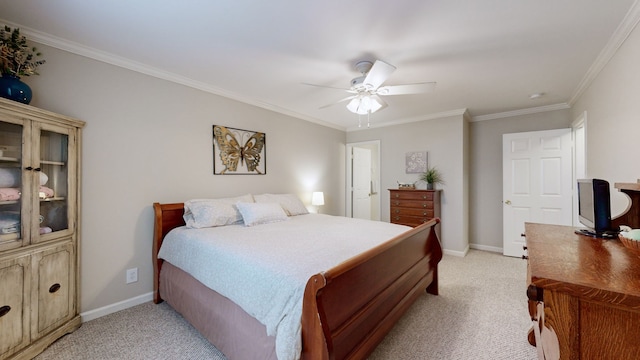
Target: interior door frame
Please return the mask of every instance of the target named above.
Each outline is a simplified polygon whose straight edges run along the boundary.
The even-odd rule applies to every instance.
[[[374,189],[377,195],[372,198],[371,203],[372,209],[377,210],[372,212],[372,214],[377,214],[372,216],[372,220],[380,220],[381,197],[380,194],[380,173],[381,175],[380,164],[381,144],[380,140],[371,140],[369,141],[355,142],[346,144],[346,162],[345,197],[346,211],[345,213],[347,217],[352,217],[352,191],[353,193],[352,184],[353,169],[352,164],[352,149],[355,147],[365,147],[369,148],[373,145],[374,148],[372,152],[372,166],[376,166],[378,170],[372,177],[372,181],[377,185],[377,189]]]
[[[573,225],[577,227],[581,225],[578,218],[578,202],[576,184],[577,179],[582,178],[586,178],[587,174],[587,133],[587,112],[585,111],[571,123],[573,147],[573,167],[572,171],[573,175]]]

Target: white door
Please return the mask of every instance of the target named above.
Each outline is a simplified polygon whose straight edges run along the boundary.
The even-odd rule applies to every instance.
[[[353,172],[352,177],[353,181],[352,188],[352,218],[371,219],[371,167],[372,163],[371,154],[371,149],[352,147],[353,155]]]
[[[572,170],[572,151],[571,128],[554,130],[508,134],[503,134],[503,255],[519,257],[524,254],[523,246],[525,242],[522,236],[525,222],[565,225],[572,225],[572,193],[573,189]]]

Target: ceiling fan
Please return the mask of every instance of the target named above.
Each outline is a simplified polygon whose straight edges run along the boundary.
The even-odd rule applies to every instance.
[[[384,82],[396,69],[396,67],[380,60],[376,60],[375,63],[366,60],[355,63],[355,67],[362,75],[352,79],[350,88],[344,89],[305,83],[307,85],[344,90],[352,95],[344,98],[334,103],[320,107],[320,109],[326,108],[341,103],[348,101],[347,109],[354,113],[361,115],[370,114],[387,107],[387,103],[380,96],[416,94],[432,91],[435,88],[436,82],[428,82],[400,85],[391,85],[381,86]]]

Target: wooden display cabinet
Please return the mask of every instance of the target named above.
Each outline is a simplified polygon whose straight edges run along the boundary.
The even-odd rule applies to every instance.
[[[0,359],[31,359],[60,337],[78,328],[82,322],[79,313],[79,236],[80,162],[81,132],[84,122],[12,101],[0,99]]]

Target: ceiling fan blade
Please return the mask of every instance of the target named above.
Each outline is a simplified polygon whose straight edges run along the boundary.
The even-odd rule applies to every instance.
[[[319,108],[320,109],[324,109],[350,100],[357,97],[359,95],[354,95],[342,99],[336,102],[331,104],[325,105]]]
[[[375,99],[381,106],[380,108],[375,111],[377,111],[381,110],[387,107],[388,105],[382,98],[376,95],[371,95],[371,98]]]
[[[345,88],[336,87],[321,85],[314,84],[308,83],[303,83],[305,82],[301,83],[301,84],[309,86],[317,87],[321,88],[339,90],[344,91],[350,93],[356,94],[357,92],[351,89]]]
[[[376,60],[364,79],[363,83],[368,89],[370,86],[370,90],[377,89],[397,68],[380,60]]]
[[[436,82],[426,82],[424,83],[420,83],[403,85],[387,86],[383,86],[379,88],[376,92],[376,94],[385,96],[390,95],[395,95],[416,94],[428,92],[435,90]]]

